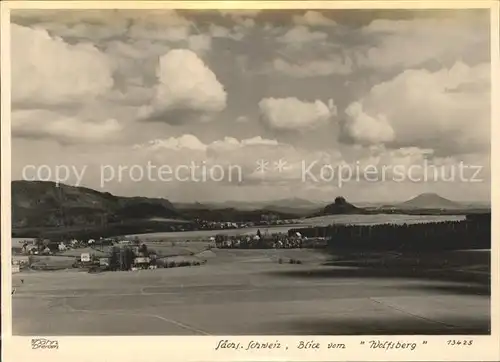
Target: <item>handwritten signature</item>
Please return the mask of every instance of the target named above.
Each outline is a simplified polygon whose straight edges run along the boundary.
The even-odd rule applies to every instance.
[[[32,349],[59,349],[58,341],[54,340],[54,341],[43,338],[40,338],[36,339],[32,339],[31,341],[31,345]]]

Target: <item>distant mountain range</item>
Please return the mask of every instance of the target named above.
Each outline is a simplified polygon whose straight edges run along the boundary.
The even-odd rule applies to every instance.
[[[355,206],[339,195],[333,203],[320,203],[297,198],[255,202],[189,203],[171,203],[168,199],[139,197],[123,197],[83,187],[75,187],[62,184],[58,186],[54,182],[31,181],[12,181],[12,211],[13,231],[28,234],[38,230],[87,230],[99,228],[117,234],[178,230],[196,224],[197,220],[223,222],[252,222],[257,223],[263,220],[282,220],[324,215],[349,214],[408,213],[412,214],[427,213],[480,212],[488,207],[469,204],[463,204],[452,201],[432,193],[422,194],[400,204],[376,206],[372,205]],[[186,226],[180,226],[179,221],[184,221]]]
[[[265,201],[227,201],[218,203],[214,202],[201,203],[197,202],[191,203],[172,203],[179,209],[192,209],[201,208],[224,209],[230,208],[234,209],[247,211],[263,209],[274,210],[284,210],[288,211],[300,209],[301,210],[310,210],[319,208],[326,203],[320,203],[298,198],[292,198],[288,199],[284,199]]]
[[[173,205],[168,199],[139,197],[123,197],[83,187],[77,187],[61,184],[57,185],[53,182],[33,181],[12,181],[12,227],[14,233],[29,234],[37,233],[41,230],[51,229],[53,232],[67,230],[114,229],[118,234],[157,231],[173,231],[190,225],[179,226],[179,221],[185,221],[193,225],[196,220],[230,222],[258,222],[265,218],[272,219],[290,219],[297,218],[297,213],[269,209],[239,210],[223,205],[215,207],[198,203],[193,204]]]

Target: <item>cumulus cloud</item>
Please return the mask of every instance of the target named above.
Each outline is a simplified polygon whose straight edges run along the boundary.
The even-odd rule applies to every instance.
[[[13,137],[56,140],[59,144],[90,143],[96,143],[114,139],[123,128],[116,119],[108,119],[101,122],[94,122],[71,117],[65,117],[53,112],[40,110],[19,110],[12,113],[12,133]]]
[[[281,143],[274,139],[268,139],[258,136],[240,140],[233,137],[227,137],[208,143],[204,143],[194,136],[190,135],[184,135],[177,138],[170,138],[166,140],[156,140],[143,145],[137,145],[136,148],[151,160],[160,160],[169,164],[188,164],[192,161],[202,163],[208,167],[215,165],[222,166],[237,166],[241,171],[242,183],[246,185],[261,185],[270,184],[281,185],[302,183],[301,173],[303,161],[311,162],[315,161],[336,162],[340,159],[340,154],[333,150],[319,152],[302,149],[286,143]],[[262,160],[269,162],[265,174],[257,169]],[[284,164],[280,170],[276,167],[280,159]]]
[[[320,100],[313,102],[302,101],[296,98],[266,98],[259,101],[259,106],[261,114],[261,119],[265,125],[272,129],[281,130],[301,130],[314,129],[326,125],[337,112],[332,100],[328,106]]]
[[[219,10],[219,13],[223,16],[230,19],[236,23],[239,30],[249,29],[254,27],[256,23],[255,19],[261,11],[260,9],[243,9],[241,10]]]
[[[53,35],[61,37],[69,37],[76,39],[95,41],[100,41],[124,35],[127,30],[129,20],[131,13],[123,12],[119,10],[90,9],[82,10],[64,10],[60,9],[54,10],[49,9],[35,10],[24,9],[12,11],[12,22],[18,22],[22,24],[30,23],[34,27],[46,29]]]
[[[482,64],[474,67],[458,62],[451,68],[433,72],[426,70],[407,70],[388,81],[374,86],[363,99],[350,105],[347,109],[347,117],[343,131],[357,142],[386,143],[401,147],[411,146],[436,149],[446,153],[464,153],[489,149],[490,139],[490,117],[489,64]]]
[[[250,138],[239,140],[233,137],[224,137],[223,139],[214,141],[209,143],[203,143],[196,135],[186,134],[178,137],[171,137],[167,139],[157,139],[150,141],[146,144],[138,144],[133,147],[137,149],[147,149],[152,150],[167,149],[180,151],[181,150],[186,150],[205,151],[209,149],[218,150],[224,150],[242,148],[248,146],[280,146],[279,142],[276,140],[262,138],[261,136],[257,136]]]
[[[297,64],[291,63],[279,58],[273,61],[273,69],[290,77],[303,78],[325,76],[336,74],[344,75],[352,73],[352,62],[349,57],[343,60],[339,57],[332,57],[332,59],[326,60],[314,60],[303,62]]]
[[[127,13],[131,23],[127,34],[130,38],[137,39],[162,40],[176,42],[182,41],[187,39],[191,33],[193,24],[191,21],[181,16],[174,10],[158,10],[160,11],[149,12],[137,11],[136,14]]]
[[[414,67],[429,61],[445,62],[459,58],[471,58],[480,57],[482,62],[489,59],[489,34],[488,16],[486,12],[484,17],[471,14],[445,18],[417,18],[409,20],[398,20],[378,19],[361,29],[364,38],[371,42],[371,46],[365,47],[357,52],[357,61],[360,66],[365,67],[390,70],[395,67]]]
[[[200,141],[196,136],[192,135],[183,135],[177,138],[173,137],[164,140],[160,139],[156,139],[149,142],[145,145],[135,145],[134,148],[139,149],[148,148],[152,150],[165,149],[175,150],[177,151],[182,150],[205,151],[208,147]]]
[[[211,49],[212,41],[211,37],[207,35],[203,34],[198,34],[200,35],[193,35],[188,38],[188,48],[192,50],[196,53],[202,53],[207,51]]]
[[[210,144],[209,147],[212,150],[220,150],[224,151],[229,150],[233,150],[249,146],[279,146],[279,142],[277,140],[265,139],[260,136],[257,136],[252,138],[244,139],[240,141],[238,139],[231,137],[226,137],[222,140],[215,141]]]
[[[234,32],[229,29],[225,27],[214,24],[211,24],[209,28],[209,32],[212,37],[217,38],[226,38],[236,40],[241,40],[244,36],[244,34],[240,32]]]
[[[308,27],[304,26],[296,26],[291,29],[281,36],[276,38],[278,42],[290,44],[297,45],[314,41],[321,41],[326,40],[328,36],[326,33],[318,31],[311,31]]]
[[[176,165],[189,165],[193,162],[200,164],[202,163],[208,167],[216,166],[236,166],[241,170],[241,174],[246,177],[253,173],[257,165],[257,160],[267,157],[281,157],[284,155],[292,156],[297,152],[292,146],[285,144],[281,144],[277,140],[267,139],[258,136],[245,139],[239,139],[232,137],[227,137],[207,143],[202,142],[195,135],[183,135],[179,137],[173,137],[163,140],[154,140],[147,143],[134,146],[134,148],[138,153],[138,157],[163,164]]]
[[[59,38],[50,36],[47,31],[39,28],[29,28],[13,24],[11,25],[12,36],[12,95],[13,107],[51,106],[72,103],[80,103],[88,101],[105,94],[113,87],[112,64],[108,57],[91,44],[83,43],[72,45]]]
[[[295,24],[301,25],[312,26],[335,26],[337,22],[324,16],[321,12],[315,11],[306,11],[306,13],[302,15],[297,15],[293,16],[293,20]]]
[[[225,109],[227,98],[226,91],[215,75],[193,51],[180,49],[170,51],[160,58],[157,71],[158,84],[156,88],[156,94],[153,103],[140,109],[140,118],[171,123],[180,123],[190,120],[210,120],[211,116]]]
[[[374,116],[364,113],[362,104],[358,102],[355,102],[350,104],[346,110],[346,113],[348,117],[345,125],[345,129],[349,136],[361,144],[373,144],[390,142],[394,140],[395,136],[394,131],[383,114]]]

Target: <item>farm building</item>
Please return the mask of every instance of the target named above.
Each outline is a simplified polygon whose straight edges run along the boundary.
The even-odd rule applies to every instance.
[[[145,269],[149,268],[151,261],[149,257],[144,257],[140,256],[142,257],[136,257],[134,260],[134,262],[133,267],[139,269]]]
[[[29,256],[19,255],[13,255],[12,258],[12,264],[20,266],[21,265],[28,265],[30,261],[29,260]]]
[[[100,257],[102,258],[99,258],[99,265],[102,267],[109,267],[110,263],[110,262],[109,258],[105,257],[105,258]]]
[[[80,257],[81,262],[90,262],[91,260],[90,253],[82,253]]]

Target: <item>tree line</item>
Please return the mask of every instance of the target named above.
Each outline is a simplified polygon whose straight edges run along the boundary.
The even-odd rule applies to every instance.
[[[491,219],[483,218],[484,219],[430,223],[394,225],[395,224],[369,225],[332,225],[324,227],[297,228],[289,230],[289,236],[299,233],[304,237],[316,237],[321,236],[328,238],[328,247],[339,250],[345,249],[360,250],[385,251],[389,250],[412,251],[454,250],[465,249],[491,249]]]

